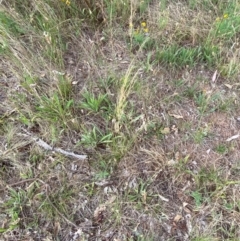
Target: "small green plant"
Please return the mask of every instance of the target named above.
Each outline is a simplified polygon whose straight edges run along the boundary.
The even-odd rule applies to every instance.
[[[194,98],[195,102],[198,107],[198,109],[200,113],[200,114],[204,114],[207,110],[209,102],[209,98],[211,98],[205,94],[206,93],[200,92],[196,94],[195,93]]]
[[[98,83],[98,84],[100,88],[103,93],[111,93],[111,89],[112,91],[116,85],[117,81],[116,77],[112,76],[107,77],[109,78],[100,79]]]
[[[228,150],[227,146],[223,144],[219,144],[215,149],[217,153],[218,152],[220,154],[225,154],[229,151]]]
[[[198,107],[198,109],[201,114],[215,112],[215,111],[219,111],[226,112],[233,111],[235,107],[234,106],[234,97],[227,97],[222,94],[224,93],[219,92],[208,95],[203,92],[195,92],[197,93],[192,93],[196,104]]]
[[[191,193],[191,196],[194,198],[196,207],[198,208],[202,205],[203,199],[202,194],[197,191],[195,191]]]
[[[133,35],[133,48],[134,48],[138,47],[136,48],[142,47],[142,49],[144,49],[151,50],[149,49],[153,48],[154,44],[155,44],[154,40],[150,38],[150,37],[145,34],[141,33],[137,33]]]
[[[144,49],[148,50],[152,49],[155,45],[155,41],[151,36],[149,33],[149,30],[145,21],[142,21],[136,28],[136,30],[133,25],[134,24],[130,24],[130,35],[132,39],[131,40],[131,47],[133,50],[138,49]]]
[[[88,92],[90,91],[86,91],[81,95],[85,98],[84,99],[80,104],[80,107],[84,109],[88,110],[92,112],[98,112],[101,110],[108,110],[110,106],[109,99],[108,101],[107,94],[99,94],[96,96],[92,93]]]
[[[203,142],[205,138],[209,136],[209,127],[204,127],[206,128],[198,128],[193,135],[194,142],[198,144],[201,144]]]
[[[221,60],[221,54],[220,49],[219,47],[214,45],[210,42],[209,44],[208,41],[203,45],[203,46],[199,48],[200,53],[199,57],[199,61],[204,64],[208,64],[206,65],[210,67],[218,66],[218,65]]]
[[[24,76],[23,82],[22,80],[21,86],[31,93],[32,91],[33,93],[32,86],[34,86],[36,84],[37,80],[37,79],[27,74]]]
[[[140,2],[139,3],[139,8],[138,6],[140,14],[140,15],[144,14],[146,11],[151,1],[152,0],[144,0]]]
[[[149,183],[143,182],[141,179],[137,187],[129,190],[128,197],[129,201],[136,203],[141,207],[142,204],[147,204],[148,198],[149,200],[149,196],[147,190]]]
[[[221,177],[217,171],[210,167],[211,168],[201,168],[201,169],[197,174],[193,174],[193,176],[195,180],[196,185],[196,189],[189,194],[194,198],[196,206],[196,207],[200,207],[204,202],[206,202],[210,205],[213,199],[214,201],[214,198],[224,197],[225,194],[222,193],[224,193],[223,188],[227,186],[230,183],[223,182],[225,181],[221,179]]]
[[[61,121],[63,122],[59,124],[67,125],[67,122],[68,118],[71,118],[71,108],[73,104],[74,103],[72,99],[66,101],[60,96],[56,93],[55,93],[50,97],[49,97],[45,95],[41,97],[40,101],[41,102],[37,105],[36,110],[39,114],[40,119],[41,118],[47,118],[50,122],[54,122],[55,123]]]
[[[104,133],[99,129],[95,126],[93,126],[93,129],[89,131],[89,130],[86,129],[84,133],[81,136],[81,140],[76,144],[79,145],[83,145],[87,147],[90,147],[95,148],[99,146],[106,145],[112,142],[113,137],[113,133]]]
[[[184,90],[183,95],[187,97],[188,98],[193,99],[195,95],[196,97],[198,93],[199,92],[197,83],[192,84],[194,85],[187,86],[186,90]]]
[[[96,173],[95,177],[98,181],[99,180],[105,179],[109,177],[111,173],[111,163],[108,162],[104,160],[101,160],[99,163],[98,169],[100,170]]]
[[[148,123],[147,127],[146,125],[146,130],[145,134],[146,138],[147,139],[153,136],[157,137],[159,140],[163,139],[164,135],[163,132],[164,128],[160,122],[153,121],[153,122]]]
[[[58,92],[62,99],[66,101],[71,101],[72,97],[72,85],[70,79],[67,79],[69,78],[63,76],[62,73],[58,73],[59,77],[58,85],[57,86]]]
[[[10,190],[9,188],[9,196],[8,200],[4,203],[3,210],[4,208],[7,214],[8,214],[10,218],[8,226],[8,228],[2,230],[2,232],[13,230],[17,227],[18,227],[20,223],[23,210],[28,201],[28,194],[23,190],[19,190],[17,191],[11,188]]]
[[[232,211],[235,209],[235,204],[227,201],[228,200],[224,200],[224,207],[227,209],[225,210]]]
[[[184,174],[188,174],[189,176],[193,174],[192,173],[189,169],[188,165],[189,161],[189,155],[188,155],[183,158],[179,158],[181,159],[177,160],[176,164],[174,166],[176,171],[175,175],[178,177],[183,175]]]
[[[207,198],[208,197],[214,196],[221,189],[223,182],[223,181],[217,171],[212,168],[201,168],[201,170],[195,175],[194,176],[196,183],[198,192],[199,192]]]
[[[174,78],[173,83],[176,88],[179,88],[185,85],[186,83],[184,79],[175,79]]]

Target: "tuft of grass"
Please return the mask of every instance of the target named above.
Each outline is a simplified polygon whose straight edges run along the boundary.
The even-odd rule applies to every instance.
[[[227,154],[228,152],[228,147],[227,146],[223,144],[219,144],[216,148],[216,152],[219,152],[217,153],[224,155],[222,154]]]
[[[79,145],[83,145],[87,147],[91,147],[94,148],[98,147],[102,147],[112,142],[113,134],[114,133],[106,133],[106,134],[102,132],[95,126],[94,125],[91,131],[87,130],[81,135],[81,140],[76,144]]]
[[[219,54],[218,48],[214,46],[210,46],[206,45],[202,47],[185,47],[174,45],[170,46],[167,46],[162,49],[158,49],[157,52],[156,59],[159,63],[164,64],[170,67],[177,68],[182,68],[188,66],[192,68],[196,65],[196,63],[206,64],[209,66],[216,66],[218,62],[218,58]]]
[[[133,75],[132,73],[134,69],[134,62],[132,62],[129,67],[125,75],[120,81],[120,86],[116,102],[115,112],[116,120],[114,130],[115,128],[115,132],[119,132],[120,130],[120,124],[126,114],[125,115],[125,110],[127,103],[127,99],[137,79],[138,72],[135,72]]]
[[[194,99],[199,110],[200,114],[204,114],[206,111],[208,107],[209,103],[209,99],[210,97],[205,94],[201,92],[199,94],[198,92],[195,96],[194,94]]]
[[[198,144],[202,144],[205,139],[209,136],[209,127],[203,127],[205,128],[200,128],[196,130],[196,131],[193,135],[194,142]]]
[[[36,110],[39,118],[46,118],[51,122],[57,123],[59,120],[63,125],[67,126],[68,120],[68,118],[71,118],[71,108],[73,104],[73,100],[69,100],[67,101],[63,99],[56,93],[55,93],[50,97],[46,96],[42,96],[40,100],[40,103],[36,106]]]
[[[28,202],[28,200],[26,192],[22,190],[16,191],[14,189],[10,189],[10,191],[9,196],[7,201],[4,205],[3,209],[6,209],[6,213],[8,214],[10,218],[7,227],[1,230],[1,234],[3,232],[7,232],[13,230],[17,227],[19,226],[20,221],[24,207]]]
[[[96,112],[96,113],[102,110],[106,111],[109,110],[110,103],[109,102],[108,97],[107,99],[107,94],[98,94],[98,96],[96,96],[88,91],[85,91],[82,95],[84,99],[80,104],[80,107],[89,111]]]

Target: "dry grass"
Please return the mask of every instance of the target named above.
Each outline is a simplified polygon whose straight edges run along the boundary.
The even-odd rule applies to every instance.
[[[15,1],[2,1],[0,5],[0,52],[1,56],[0,105],[0,229],[2,240],[90,240],[124,240],[128,241],[171,240],[203,241],[208,240],[240,240],[239,225],[239,164],[239,80],[238,35],[240,28],[239,14],[240,4],[234,0],[226,2],[205,0],[179,1],[98,1],[60,1],[25,0],[20,4]],[[87,159],[82,160],[55,152],[53,148],[60,148],[68,152],[88,155]],[[39,140],[53,147],[46,150],[39,144]]]

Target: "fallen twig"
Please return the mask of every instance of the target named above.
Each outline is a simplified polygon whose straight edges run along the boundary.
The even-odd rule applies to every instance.
[[[225,141],[229,142],[240,137],[240,135],[239,134],[235,134],[237,135],[232,136]]]
[[[16,186],[27,182],[32,182],[36,180],[36,178],[28,178],[30,179],[25,179],[21,181],[10,184],[5,184],[5,188],[0,189],[0,192],[4,191],[8,188]]]
[[[55,148],[51,146],[41,139],[32,135],[32,134],[27,131],[28,130],[23,129],[23,131],[27,134],[20,134],[23,136],[29,137],[39,146],[49,151],[56,152],[60,153],[66,156],[70,156],[80,160],[84,160],[87,159],[87,155],[82,155],[76,154],[73,152],[66,151],[60,148]]]

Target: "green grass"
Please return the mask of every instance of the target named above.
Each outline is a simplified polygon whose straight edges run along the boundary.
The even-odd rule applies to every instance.
[[[94,94],[91,93],[87,91],[86,91],[82,94],[84,99],[80,104],[80,108],[86,109],[86,110],[94,112],[100,112],[98,111],[103,110],[107,111],[109,108],[110,102],[108,99],[106,94],[99,94],[99,95],[95,97]]]
[[[223,144],[219,144],[216,148],[216,152],[218,152],[220,154],[227,154],[228,150],[228,147],[227,146]]]
[[[101,132],[96,126],[93,126],[92,130],[85,130],[84,132],[81,136],[81,140],[76,144],[79,145],[83,145],[88,147],[92,147],[94,148],[98,146],[103,146],[107,145],[107,144],[112,142],[113,134],[114,133],[106,133],[106,134]]]
[[[161,50],[157,50],[157,56],[156,58],[159,63],[168,65],[169,66],[174,68],[178,68],[187,67],[185,66],[193,67],[197,64],[206,64],[210,67],[218,64],[218,55],[219,55],[217,47],[212,46],[212,47],[207,46],[201,47],[183,47],[175,45],[171,45],[173,46],[168,46]]]
[[[99,1],[83,0],[60,1],[27,0],[21,1],[3,0],[0,7],[0,53],[1,57],[0,106],[0,219],[0,232],[5,240],[21,239],[20,234],[26,239],[73,240],[77,229],[81,240],[109,239],[118,240],[181,240],[185,237],[190,240],[240,240],[238,216],[239,208],[239,167],[238,138],[239,89],[238,78],[240,67],[238,38],[240,27],[240,6],[237,0],[222,1],[214,0],[166,1],[139,1],[127,0]],[[65,151],[58,154],[57,147]],[[78,155],[88,155],[81,160]],[[232,135],[237,137],[227,142]]]

